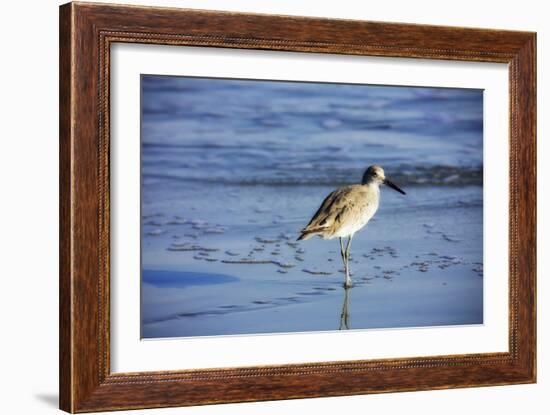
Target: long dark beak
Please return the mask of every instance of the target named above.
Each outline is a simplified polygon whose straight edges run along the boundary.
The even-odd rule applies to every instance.
[[[385,179],[384,182],[384,184],[390,187],[400,193],[404,195],[406,195],[406,193],[395,184],[388,179]]]

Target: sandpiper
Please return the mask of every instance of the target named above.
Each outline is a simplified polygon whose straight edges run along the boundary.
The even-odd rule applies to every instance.
[[[355,233],[365,226],[378,210],[380,195],[379,185],[384,184],[403,194],[407,194],[403,190],[386,178],[383,168],[378,165],[372,165],[364,172],[361,184],[345,186],[337,189],[327,196],[306,227],[302,229],[298,240],[306,240],[316,235],[325,239],[340,238],[340,249],[346,277],[344,287],[348,288],[352,286],[352,282],[349,270],[349,259],[352,239]],[[348,237],[345,249],[343,239]]]

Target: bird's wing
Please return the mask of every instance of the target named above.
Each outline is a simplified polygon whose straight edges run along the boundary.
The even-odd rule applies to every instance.
[[[352,197],[354,192],[360,189],[355,189],[356,186],[347,186],[338,189],[329,194],[325,199],[309,223],[301,232],[307,232],[324,229],[340,223],[345,222],[349,215],[353,215],[357,208],[358,201],[356,197]]]

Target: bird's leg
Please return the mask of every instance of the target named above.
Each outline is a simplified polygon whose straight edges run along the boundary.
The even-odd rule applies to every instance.
[[[345,262],[346,280],[344,285],[347,289],[348,288],[352,287],[352,281],[350,276],[349,267],[349,259],[351,247],[352,237],[353,239],[353,234],[349,236],[345,251]]]
[[[340,243],[340,247],[342,262],[343,260],[344,267],[346,267],[345,251],[343,243],[343,239],[341,236],[339,239]]]
[[[354,234],[350,235],[346,246],[346,250],[345,255],[346,253],[346,259],[349,259],[351,247],[352,237],[353,239],[353,235]]]
[[[339,239],[340,240],[340,244],[341,256],[344,266],[344,270],[346,275],[346,281],[347,281],[349,273],[348,270],[348,264],[346,258],[346,252],[344,248],[343,239],[341,236]]]

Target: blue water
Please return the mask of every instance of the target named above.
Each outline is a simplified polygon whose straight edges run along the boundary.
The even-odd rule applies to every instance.
[[[402,183],[480,183],[482,179],[483,95],[481,90],[397,87],[331,84],[253,81],[144,76],[142,80],[142,147],[144,180],[165,179],[236,184],[302,184],[315,183],[340,184],[356,181],[368,163],[378,163]]]
[[[222,284],[239,281],[238,278],[231,276],[220,274],[212,274],[193,272],[189,273],[185,272],[161,271],[155,270],[143,270],[142,275],[142,283],[149,284],[157,287],[166,288],[183,288],[198,285]]]
[[[142,336],[160,337],[264,333],[340,329],[343,304],[342,274],[337,242],[317,239],[295,244],[297,233],[308,221],[328,192],[340,185],[359,182],[364,169],[372,163],[383,165],[387,175],[407,191],[406,198],[388,189],[382,189],[382,202],[374,220],[354,238],[352,270],[356,284],[348,298],[351,329],[477,324],[483,323],[483,187],[483,92],[479,90],[331,84],[150,76],[142,76]]]

